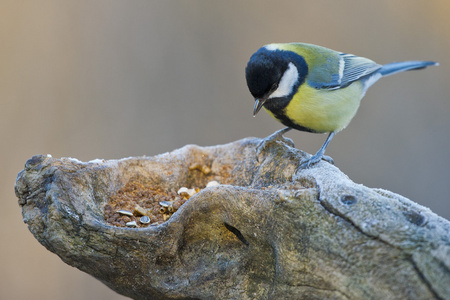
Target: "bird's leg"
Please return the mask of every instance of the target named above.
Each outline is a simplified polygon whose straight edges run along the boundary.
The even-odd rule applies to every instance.
[[[291,127],[287,127],[277,131],[269,136],[263,139],[262,140],[258,145],[256,148],[256,152],[259,157],[259,155],[260,153],[265,150],[265,149],[269,144],[281,139],[283,135],[284,134],[292,129]],[[293,141],[290,139],[286,139],[288,143],[292,145],[293,148],[294,146]]]
[[[317,152],[317,153],[308,159],[301,161],[297,169],[297,170],[302,169],[306,169],[320,161],[322,159],[323,159],[333,164],[334,164],[332,158],[328,156],[324,156],[325,151],[328,145],[336,133],[331,131],[323,145]]]

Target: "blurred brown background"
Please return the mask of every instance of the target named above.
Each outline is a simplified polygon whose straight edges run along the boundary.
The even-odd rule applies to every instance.
[[[264,112],[252,119],[253,100],[246,87],[244,69],[251,54],[266,43],[295,41],[308,42],[367,57],[381,63],[403,60],[437,60],[442,65],[422,71],[404,73],[382,80],[369,90],[357,115],[347,129],[337,135],[327,150],[338,166],[355,181],[369,186],[392,190],[428,207],[441,216],[450,219],[449,193],[450,147],[450,69],[450,40],[449,1],[380,0],[376,1],[145,1],[32,1],[2,0],[0,4],[0,76],[1,192],[0,226],[1,248],[0,299],[123,299],[95,279],[65,264],[36,241],[23,222],[13,189],[16,175],[32,155],[49,153],[55,157],[75,157],[84,161],[99,158],[110,159],[141,155],[153,155],[178,148],[186,144],[211,145],[226,143],[249,136],[264,137],[283,127]],[[291,131],[288,136],[294,139],[297,147],[312,153],[321,146],[326,136]]]

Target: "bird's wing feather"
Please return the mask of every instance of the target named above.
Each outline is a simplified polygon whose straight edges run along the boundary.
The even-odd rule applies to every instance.
[[[313,87],[317,89],[328,89],[330,90],[343,88],[360,79],[374,73],[382,67],[369,59],[349,54],[336,52],[337,55],[331,59],[327,59],[326,63],[317,65],[309,70],[309,73],[307,77],[308,83]]]

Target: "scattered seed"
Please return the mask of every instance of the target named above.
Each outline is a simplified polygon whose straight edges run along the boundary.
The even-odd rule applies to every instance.
[[[187,187],[182,187],[177,191],[177,195],[178,194],[182,196],[187,198],[188,199],[192,196],[198,192],[197,190],[193,188],[191,189],[185,188]]]
[[[171,205],[169,201],[162,201],[158,203],[163,207],[169,207]]]
[[[134,209],[134,213],[137,213],[135,214],[143,216],[147,215],[147,210],[146,210],[139,205],[137,204]]]
[[[139,223],[145,224],[149,224],[150,222],[150,218],[147,216],[142,216],[139,221],[141,222]]]
[[[127,222],[126,225],[128,227],[137,227],[137,225],[136,221],[129,221],[131,222]]]
[[[111,197],[104,208],[104,217],[106,222],[114,226],[125,227],[138,227],[155,226],[161,224],[166,221],[193,195],[199,192],[200,188],[195,187],[191,188],[183,187],[177,190],[175,189],[162,190],[158,187],[141,183],[137,181],[130,181],[113,195]],[[136,222],[135,226],[132,222]]]
[[[211,173],[211,170],[208,166],[204,165],[203,167],[202,165],[201,172],[206,175],[207,175]]]
[[[201,171],[204,175],[207,175],[211,173],[211,168],[203,164],[197,163],[193,163],[189,168],[189,170],[197,170]]]
[[[120,210],[116,212],[119,214],[124,215],[132,217],[133,215],[133,213],[129,211],[125,210]]]
[[[211,181],[207,183],[206,187],[209,187],[216,186],[220,185],[220,183],[216,181]]]

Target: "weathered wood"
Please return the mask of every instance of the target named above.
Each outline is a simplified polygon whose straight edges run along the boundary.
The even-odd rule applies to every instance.
[[[230,144],[208,147],[186,146],[178,150],[153,157],[142,157],[84,163],[71,159],[57,159],[47,156],[36,156],[29,160],[17,178],[16,189],[25,222],[38,241],[68,264],[92,275],[119,293],[137,299],[450,299],[450,223],[427,209],[403,197],[384,190],[368,188],[353,182],[335,167],[326,162],[294,174],[298,163],[306,154],[292,147],[288,140],[270,142],[257,156],[256,149],[261,139],[245,139]],[[110,196],[131,180],[138,180],[174,190],[182,186],[205,186],[209,180],[216,180],[223,184],[205,189],[192,197],[166,222],[156,227],[140,228],[124,228],[108,225],[104,219],[103,208]],[[188,168],[194,164],[205,165],[211,168],[211,174],[205,174],[196,169]]]

